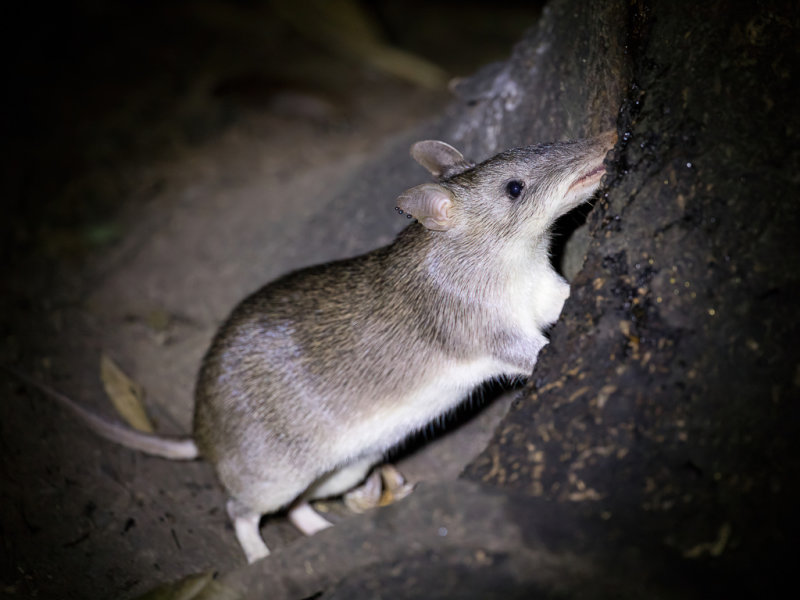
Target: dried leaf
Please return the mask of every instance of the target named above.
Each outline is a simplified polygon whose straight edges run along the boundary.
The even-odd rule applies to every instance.
[[[208,572],[188,576],[178,581],[160,585],[156,588],[137,598],[137,600],[242,600],[243,596],[238,592],[225,586],[215,579],[214,572]]]
[[[157,308],[149,311],[145,316],[145,320],[150,329],[157,333],[161,333],[166,332],[170,325],[171,319],[170,315],[167,311]]]
[[[132,427],[143,432],[152,433],[154,429],[146,413],[142,402],[144,394],[142,388],[128,377],[106,354],[102,354],[100,362],[100,372],[106,393],[120,416]]]

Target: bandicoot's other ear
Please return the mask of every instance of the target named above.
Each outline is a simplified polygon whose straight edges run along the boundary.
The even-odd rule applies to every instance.
[[[444,142],[436,140],[426,140],[414,143],[410,151],[412,157],[438,179],[451,176],[464,171],[475,165],[469,161],[455,148]]]
[[[437,184],[427,183],[410,188],[397,198],[397,207],[415,218],[427,229],[438,231],[446,231],[452,227],[451,215],[453,206],[453,197],[450,191]]]

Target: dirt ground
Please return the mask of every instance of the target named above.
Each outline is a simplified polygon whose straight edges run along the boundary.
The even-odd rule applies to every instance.
[[[0,362],[17,366],[103,415],[115,417],[98,374],[101,355],[108,356],[145,390],[145,407],[159,433],[185,433],[190,430],[194,376],[215,328],[240,298],[269,280],[293,268],[360,252],[388,242],[402,224],[394,218],[391,194],[345,215],[330,206],[358,182],[372,157],[391,144],[408,144],[448,102],[448,91],[404,81],[320,41],[313,30],[299,35],[296,22],[276,16],[272,5],[255,2],[142,4],[77,2],[40,16],[33,7],[6,20],[6,43],[12,66],[4,107],[2,155],[5,219],[1,227],[4,272],[0,302]],[[224,510],[225,497],[209,465],[158,460],[103,442],[40,394],[5,376],[0,377],[2,470],[0,571],[3,597],[104,598],[134,597],[159,583],[204,570],[226,571],[244,563]],[[488,59],[501,58],[536,14],[511,7],[499,9],[490,25],[475,8],[454,22],[448,8],[402,10],[388,1],[369,13],[383,38],[429,54],[447,74],[468,74]],[[478,452],[509,400],[495,404],[450,435],[402,459],[400,465],[410,480],[454,476]],[[300,535],[279,516],[265,521],[261,532],[274,552]],[[335,234],[342,222],[356,223],[357,235],[343,239]],[[443,13],[448,16],[449,42],[435,34]],[[371,211],[382,211],[382,227],[369,227]],[[345,512],[339,503],[328,503],[332,521]],[[418,180],[401,183],[408,187],[426,180],[420,168]]]

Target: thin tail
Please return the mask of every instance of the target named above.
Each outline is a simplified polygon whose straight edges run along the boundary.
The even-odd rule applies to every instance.
[[[175,460],[190,460],[198,458],[199,452],[195,442],[188,436],[159,436],[138,431],[125,426],[105,419],[91,412],[66,396],[10,366],[0,364],[2,368],[30,386],[35,388],[71,411],[86,425],[97,434],[106,439],[132,449],[152,455]]]

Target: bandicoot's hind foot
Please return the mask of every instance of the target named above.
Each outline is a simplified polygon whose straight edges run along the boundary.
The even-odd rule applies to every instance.
[[[233,523],[236,536],[245,554],[248,563],[252,563],[271,554],[268,548],[261,537],[259,529],[260,515],[247,508],[234,498],[228,500],[226,507],[228,514]]]
[[[344,496],[344,503],[352,512],[361,513],[371,508],[388,505],[409,495],[413,490],[413,485],[406,482],[402,474],[392,465],[387,464],[373,471],[362,486],[356,488]]]
[[[287,516],[297,529],[306,535],[311,536],[323,530],[333,526],[333,524],[313,510],[311,506],[306,502],[301,502],[289,509]]]
[[[254,512],[232,497],[227,503],[226,508],[233,525],[238,540],[249,564],[270,555],[270,552],[260,535],[259,526],[261,515]],[[307,502],[301,502],[289,509],[287,516],[294,526],[308,537],[324,529],[332,527],[331,523],[315,512]]]

